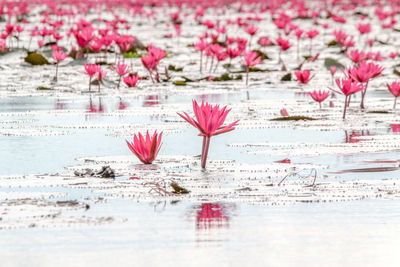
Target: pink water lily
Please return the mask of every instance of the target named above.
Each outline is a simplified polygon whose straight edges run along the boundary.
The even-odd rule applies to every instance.
[[[58,72],[58,68],[59,62],[63,61],[63,60],[69,55],[65,53],[61,50],[55,50],[57,51],[53,51],[52,54],[53,57],[56,61],[56,69],[55,80],[57,81]]]
[[[117,87],[119,90],[121,80],[123,76],[129,73],[130,71],[130,69],[127,64],[121,63],[123,62],[118,62],[117,66],[116,68],[112,67],[110,68],[114,71],[119,75],[119,78]]]
[[[189,123],[200,131],[199,136],[203,136],[203,141],[201,163],[202,168],[205,168],[209,147],[211,137],[234,130],[239,120],[233,122],[227,125],[223,125],[227,116],[231,109],[227,109],[226,106],[222,108],[218,105],[211,106],[211,104],[202,102],[200,107],[197,102],[193,99],[193,110],[195,115],[195,119],[191,118],[185,111],[183,116],[181,113],[176,113]]]
[[[145,137],[140,133],[134,135],[133,142],[126,141],[127,144],[132,153],[144,164],[151,164],[156,158],[161,147],[162,132],[158,134],[156,130],[150,138],[149,132],[147,130]]]
[[[84,63],[84,66],[86,73],[89,77],[89,91],[91,91],[91,85],[92,79],[101,68],[101,66],[96,64],[92,64]]]
[[[396,107],[397,98],[400,96],[400,82],[398,81],[394,81],[396,82],[393,82],[389,85],[388,83],[387,86],[388,89],[395,98],[394,103],[393,109],[397,108]]]
[[[335,90],[331,88],[328,89],[332,90],[337,93],[345,95],[345,102],[344,106],[343,119],[345,119],[346,111],[349,104],[348,100],[351,95],[360,91],[365,90],[365,88],[362,83],[360,83],[350,78],[345,78],[347,79],[336,79],[336,83],[340,90],[340,91]]]
[[[306,70],[302,71],[296,71],[295,73],[296,77],[300,84],[306,84],[315,76],[310,76],[311,71],[309,70]]]
[[[244,55],[244,63],[247,68],[246,69],[246,85],[248,85],[248,80],[249,70],[251,66],[255,66],[257,64],[261,63],[262,59],[261,58],[258,54],[259,53],[251,51],[249,52],[245,52]]]
[[[130,75],[129,75],[123,78],[124,83],[129,87],[135,87],[139,79],[139,76],[136,74],[132,74]]]
[[[316,90],[314,91],[310,93],[309,93],[312,98],[317,102],[318,102],[320,107],[321,109],[321,104],[325,99],[329,97],[329,91],[320,91],[322,90],[316,91]]]

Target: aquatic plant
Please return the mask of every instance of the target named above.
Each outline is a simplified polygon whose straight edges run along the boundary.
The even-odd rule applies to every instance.
[[[140,133],[134,135],[133,142],[126,141],[128,147],[131,151],[142,163],[147,164],[151,164],[156,158],[161,147],[161,143],[162,137],[163,132],[157,133],[157,129],[150,138],[148,130],[146,133],[145,137]]]
[[[96,64],[92,64],[84,63],[84,66],[86,73],[89,77],[89,91],[91,91],[91,87],[92,79],[100,69],[101,67],[101,66]]]
[[[123,76],[127,74],[131,71],[127,64],[121,63],[123,62],[118,62],[117,66],[116,68],[112,67],[110,68],[114,71],[119,75],[119,78],[117,87],[119,90],[121,80]]]
[[[57,82],[58,72],[58,68],[59,62],[63,61],[63,60],[69,55],[65,53],[61,50],[57,50],[52,52],[52,56],[56,62],[56,70],[55,79]]]
[[[387,84],[387,87],[388,89],[395,98],[393,108],[395,111],[397,99],[400,95],[400,83],[399,81],[395,81],[390,84],[391,85]]]
[[[244,63],[247,68],[246,69],[246,85],[248,85],[248,80],[249,70],[251,66],[254,66],[258,64],[262,61],[260,56],[259,56],[257,52],[256,52],[250,51],[252,52],[245,52],[244,55]]]
[[[336,83],[340,91],[335,90],[331,88],[328,89],[330,89],[337,93],[345,95],[345,99],[343,115],[343,119],[345,119],[347,107],[349,105],[348,101],[349,97],[350,96],[355,93],[365,90],[365,87],[360,83],[350,78],[345,78],[340,80],[336,78]]]
[[[192,102],[193,106],[193,110],[195,115],[195,119],[190,117],[186,112],[183,112],[184,115],[177,113],[180,116],[190,124],[196,128],[200,131],[199,136],[203,136],[203,141],[201,157],[201,167],[204,168],[206,167],[206,163],[211,137],[234,130],[239,120],[237,120],[232,123],[227,125],[223,125],[227,116],[231,109],[227,109],[227,106],[222,108],[218,105],[213,106],[206,102],[205,104],[203,100],[200,107],[194,99]]]
[[[319,103],[320,108],[320,110],[322,106],[321,104],[328,96],[329,98],[329,94],[331,94],[327,91],[323,91],[319,90],[319,91],[314,90],[313,92],[309,93],[312,98],[317,102]]]

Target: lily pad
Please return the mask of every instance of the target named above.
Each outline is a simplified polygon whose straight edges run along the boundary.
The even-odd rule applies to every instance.
[[[340,44],[335,40],[330,41],[327,45],[328,47],[337,46]]]
[[[52,90],[52,88],[47,87],[43,86],[39,86],[38,85],[37,90]]]
[[[270,120],[273,121],[290,121],[307,120],[317,120],[314,118],[309,117],[305,116],[299,115],[297,116],[280,117],[276,118]]]
[[[181,72],[183,71],[183,67],[177,67],[174,65],[169,65],[168,68],[169,71]]]
[[[325,58],[324,65],[328,70],[329,70],[331,66],[334,66],[338,68],[339,69],[346,67],[338,61],[332,58]]]
[[[25,57],[24,61],[31,64],[32,65],[43,65],[50,64],[46,58],[42,55],[38,53],[34,52],[30,52],[32,53],[28,53],[27,57]]]
[[[185,86],[188,84],[184,81],[174,81],[173,84],[179,86]]]
[[[284,75],[281,79],[281,81],[291,81],[292,75],[291,73],[288,73]]]

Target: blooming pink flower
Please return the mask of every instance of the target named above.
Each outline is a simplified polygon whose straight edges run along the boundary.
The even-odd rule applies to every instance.
[[[92,79],[101,68],[101,66],[96,64],[92,64],[84,63],[84,66],[86,73],[89,77],[89,91],[91,91],[91,85]]]
[[[264,36],[262,37],[258,40],[258,44],[261,46],[269,46],[273,44],[273,42],[267,37]]]
[[[328,97],[330,93],[327,91],[320,91],[322,90],[316,91],[316,90],[314,91],[310,93],[309,93],[312,98],[317,102],[319,103],[321,109],[321,103]]]
[[[245,52],[244,55],[244,63],[247,67],[246,72],[246,85],[248,85],[248,81],[249,69],[250,67],[255,65],[261,63],[262,59],[259,56],[257,52],[249,51],[251,52]]]
[[[367,23],[368,24],[364,24],[360,23],[361,24],[358,24],[357,28],[361,35],[371,32],[371,25]]]
[[[124,83],[129,87],[135,87],[139,79],[139,76],[136,74],[132,75],[129,75],[123,78]]]
[[[112,67],[110,68],[114,71],[120,76],[123,76],[130,72],[130,69],[127,64],[121,63],[123,62],[118,62],[117,66],[116,68]]]
[[[295,74],[299,83],[303,84],[307,84],[313,77],[310,77],[310,70],[305,70],[303,71],[296,71]]]
[[[57,63],[63,61],[68,55],[69,54],[62,52],[64,51],[58,50],[54,51],[52,53],[53,58],[55,59]]]
[[[314,29],[315,30],[310,30],[306,32],[308,38],[312,39],[316,37],[319,33],[319,31]]]
[[[394,81],[396,82],[392,82],[389,86],[389,84],[387,84],[388,91],[389,90],[395,98],[394,103],[393,109],[397,108],[396,107],[397,98],[400,96],[400,82],[398,81]]]
[[[290,40],[285,39],[281,37],[277,38],[276,41],[277,45],[279,45],[281,50],[284,51],[285,51],[291,47],[291,45],[289,41]]]
[[[203,136],[202,158],[201,163],[202,168],[205,168],[208,151],[211,137],[234,130],[239,120],[227,125],[223,125],[226,118],[231,109],[227,109],[226,106],[222,108],[218,105],[212,106],[211,104],[202,102],[200,107],[197,102],[193,99],[193,109],[196,119],[191,118],[185,111],[183,115],[179,113],[177,114],[189,123],[200,131],[199,136]]]
[[[365,60],[367,57],[365,53],[361,51],[356,49],[357,50],[352,50],[349,52],[345,52],[346,56],[354,62],[352,63],[358,63]]]
[[[340,94],[346,95],[345,96],[345,102],[344,106],[343,119],[345,119],[346,112],[348,104],[348,97],[353,94],[358,92],[364,90],[365,88],[362,84],[350,78],[346,78],[341,80],[337,79],[336,78],[336,83],[340,90],[340,91],[335,90],[331,88],[328,89],[330,89]]]
[[[258,29],[254,24],[251,25],[246,28],[246,33],[247,33],[251,36],[255,35],[257,33]]]
[[[162,132],[158,134],[156,130],[151,138],[147,130],[146,136],[144,138],[140,132],[137,136],[135,133],[134,137],[133,142],[129,142],[126,140],[128,146],[131,151],[142,163],[147,164],[151,164],[156,158],[159,151],[161,147]]]

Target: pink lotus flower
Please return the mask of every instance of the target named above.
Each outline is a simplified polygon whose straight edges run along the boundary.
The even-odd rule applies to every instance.
[[[226,106],[222,108],[218,105],[212,106],[211,104],[202,102],[200,107],[197,102],[193,99],[193,109],[195,116],[197,120],[191,118],[185,111],[184,114],[176,113],[189,123],[200,131],[199,136],[203,136],[203,141],[201,163],[202,168],[205,168],[209,147],[211,137],[234,130],[239,120],[227,125],[223,125],[226,118],[231,109],[227,110]]]
[[[124,83],[129,87],[135,87],[139,79],[139,76],[136,74],[132,75],[129,75],[123,78]]]
[[[384,69],[384,68],[372,62],[362,62],[357,66],[353,66],[352,68],[348,68],[347,71],[347,76],[352,79],[361,83],[366,83],[364,90],[362,92],[361,104],[361,108],[364,108],[364,102],[369,80],[373,78],[377,77],[381,74]]]
[[[284,108],[280,110],[280,113],[282,117],[288,117],[289,116],[288,111]]]
[[[400,82],[396,81],[394,82],[393,82],[389,85],[388,83],[387,85],[388,90],[389,90],[395,98],[394,103],[393,109],[397,108],[396,107],[397,98],[400,96]]]
[[[56,70],[55,79],[57,82],[58,72],[58,68],[59,62],[63,61],[63,60],[69,55],[60,50],[57,50],[52,52],[52,56],[56,61]]]
[[[264,36],[262,37],[258,40],[258,44],[261,46],[269,46],[273,44],[273,42],[267,37]]]
[[[135,133],[134,137],[133,142],[129,142],[126,140],[128,146],[131,151],[142,163],[147,164],[151,164],[156,158],[159,151],[161,147],[162,132],[158,134],[156,130],[151,138],[148,131],[147,131],[145,139],[140,132],[137,136]]]
[[[369,24],[365,24],[359,23],[361,24],[358,24],[357,28],[359,31],[361,35],[371,32],[371,25]]]
[[[321,103],[328,97],[330,93],[327,91],[320,91],[322,90],[316,91],[316,90],[312,92],[311,91],[310,95],[315,101],[319,103],[320,109],[321,107]]]
[[[319,31],[314,29],[315,30],[310,30],[306,32],[307,36],[310,40],[310,45],[309,49],[310,57],[312,54],[312,41],[319,33]]]
[[[99,66],[97,73],[95,75],[98,82],[98,92],[100,92],[100,90],[101,84],[104,79],[107,75],[107,74],[103,69],[102,71],[101,66]]]
[[[248,85],[248,78],[249,70],[251,66],[255,66],[257,64],[261,63],[261,61],[262,61],[257,52],[249,51],[251,52],[245,52],[244,54],[244,58],[245,62],[244,62],[247,68],[246,71],[246,85]]]
[[[110,68],[114,71],[119,75],[118,85],[117,86],[119,90],[121,80],[123,76],[130,72],[130,69],[127,64],[121,63],[123,62],[118,62],[118,63],[116,68],[112,67]]]
[[[101,67],[100,65],[94,64],[90,64],[84,63],[84,66],[86,73],[89,77],[89,91],[91,91],[91,84],[93,76],[98,72]]]
[[[348,104],[348,97],[357,92],[364,90],[365,87],[360,83],[350,78],[345,78],[347,79],[341,79],[343,80],[336,79],[336,83],[340,90],[340,91],[335,90],[331,88],[328,89],[330,89],[337,93],[345,95],[345,102],[344,106],[343,119],[345,119],[346,112]]]
[[[365,53],[361,51],[357,50],[350,50],[352,51],[348,52],[345,53],[347,57],[353,61],[353,63],[359,63],[365,60],[367,57]]]
[[[314,76],[310,77],[310,70],[305,70],[303,71],[296,71],[295,74],[299,83],[303,84],[307,84]]]
[[[285,39],[281,37],[280,37],[276,39],[276,42],[278,46],[280,46],[281,51],[285,51],[291,47],[291,45],[289,41],[290,40]]]
[[[200,42],[195,44],[195,49],[200,52],[200,73],[202,73],[203,56],[203,52],[207,49],[208,45],[208,43],[202,39],[201,38]]]
[[[255,35],[257,33],[258,29],[254,24],[251,25],[246,28],[246,33],[247,33],[251,36]]]

